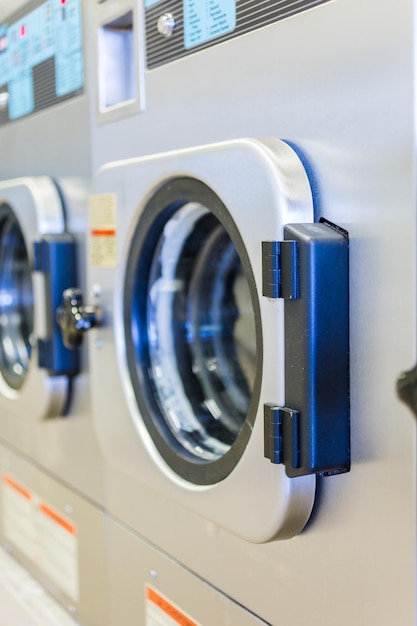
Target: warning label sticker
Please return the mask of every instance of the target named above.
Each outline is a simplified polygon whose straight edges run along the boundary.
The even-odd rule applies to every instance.
[[[2,481],[2,507],[3,527],[5,538],[38,566],[40,570],[50,578],[65,593],[74,601],[79,601],[78,548],[77,530],[72,521],[67,519],[36,495],[10,476],[5,474]]]
[[[112,267],[116,266],[117,260],[116,233],[117,211],[117,202],[115,194],[98,194],[89,197],[90,259],[91,266]]]
[[[52,580],[71,598],[78,600],[78,550],[75,526],[42,501],[38,506],[37,525],[37,535],[38,545],[41,557],[39,564],[43,572]]]
[[[34,517],[34,510],[32,494],[8,475],[3,475],[3,482],[2,498],[3,510],[3,528],[6,539],[12,544],[16,546],[25,556],[33,560],[35,559],[36,532]]]
[[[192,619],[170,601],[154,589],[146,585],[146,626],[202,626]]]

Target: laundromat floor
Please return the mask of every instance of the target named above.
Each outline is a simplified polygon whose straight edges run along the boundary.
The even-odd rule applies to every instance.
[[[0,626],[78,626],[77,622],[59,605],[53,600],[39,583],[12,557],[4,549],[0,548]]]

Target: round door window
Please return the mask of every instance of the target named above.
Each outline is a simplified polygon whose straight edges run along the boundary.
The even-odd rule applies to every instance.
[[[20,389],[23,384],[29,365],[31,350],[30,338],[33,332],[33,309],[34,305],[30,265],[23,235],[16,216],[8,206],[3,204],[0,208],[0,371],[6,383],[12,388],[16,390]]]
[[[128,364],[139,409],[158,450],[176,473],[190,481],[199,484],[218,482],[230,473],[245,449],[253,426],[260,386],[261,336],[259,306],[252,270],[240,236],[226,208],[216,194],[202,183],[193,179],[175,179],[160,189],[147,205],[137,226],[130,250],[126,275],[124,310]]]

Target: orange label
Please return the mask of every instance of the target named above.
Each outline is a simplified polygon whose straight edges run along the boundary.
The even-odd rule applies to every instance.
[[[181,626],[198,626],[198,624],[189,618],[167,600],[158,593],[151,588],[147,586],[146,591],[147,599],[157,606],[161,611],[171,618],[173,621]]]
[[[114,229],[91,229],[90,233],[92,237],[115,237],[116,235],[116,230]]]
[[[31,500],[32,498],[31,493],[19,484],[13,479],[9,476],[7,475],[3,475],[3,480],[5,484],[12,488],[26,499]]]
[[[76,529],[74,525],[58,514],[48,506],[42,503],[39,506],[39,510],[64,529],[71,534],[74,535],[76,534]]]

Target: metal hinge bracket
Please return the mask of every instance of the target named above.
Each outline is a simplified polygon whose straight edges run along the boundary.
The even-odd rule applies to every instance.
[[[299,412],[286,407],[282,407],[271,404],[264,404],[264,456],[269,459],[272,463],[277,464],[283,463],[287,466],[297,469],[300,464],[300,453]]]
[[[265,297],[272,298],[295,299],[299,297],[298,247],[297,241],[262,241],[262,265],[263,285],[262,292]]]

